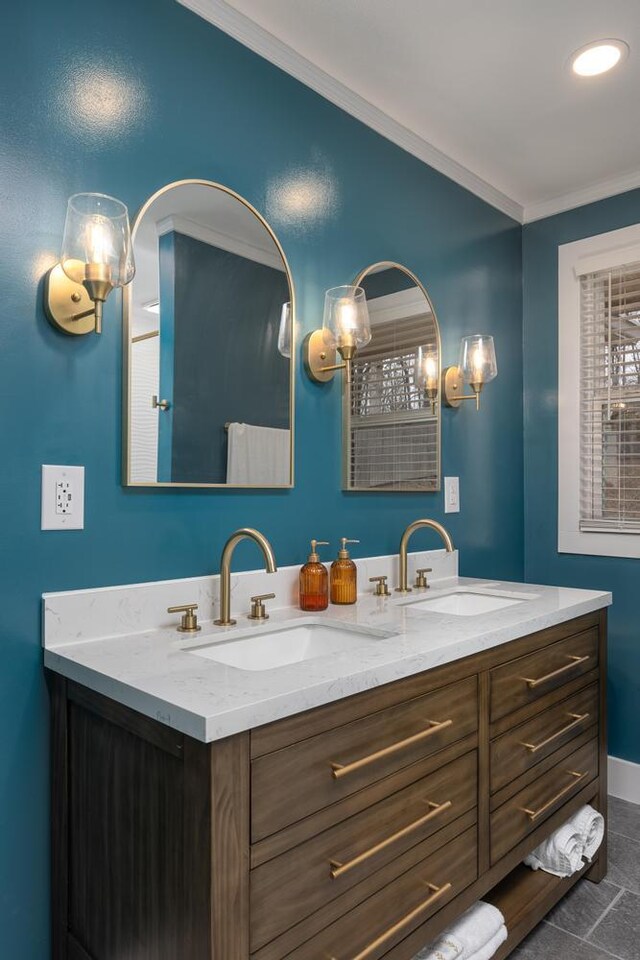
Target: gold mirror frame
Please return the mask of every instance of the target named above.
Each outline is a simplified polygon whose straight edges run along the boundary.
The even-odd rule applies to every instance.
[[[349,484],[350,472],[351,414],[351,384],[346,383],[346,377],[343,377],[342,411],[342,489],[346,492],[361,492],[383,494],[410,494],[419,493],[428,494],[440,492],[442,488],[441,437],[441,420],[442,404],[441,399],[442,349],[440,327],[433,303],[425,287],[416,275],[405,266],[394,261],[380,261],[370,265],[358,273],[353,282],[354,286],[361,286],[368,275],[386,269],[398,269],[411,279],[423,294],[434,319],[436,333],[438,354],[438,379],[439,389],[437,401],[438,408],[437,431],[437,459],[438,471],[435,488],[427,491],[408,488],[398,489],[385,489],[355,486]]]
[[[294,488],[295,411],[296,301],[292,272],[281,244],[268,222],[252,204],[234,190],[220,183],[204,179],[183,179],[167,184],[148,198],[137,213],[132,226],[132,243],[134,247],[139,224],[150,206],[163,194],[180,186],[195,185],[210,187],[221,191],[241,202],[260,222],[271,236],[283,261],[290,292],[291,316],[291,345],[289,391],[290,443],[290,483],[268,486],[252,484],[205,483],[160,481],[143,483],[130,481],[130,457],[131,443],[130,420],[130,405],[132,393],[130,352],[131,344],[130,330],[131,318],[132,284],[123,288],[123,445],[122,480],[123,486],[146,489],[163,488],[221,489],[231,490],[246,489],[265,490],[290,489]]]

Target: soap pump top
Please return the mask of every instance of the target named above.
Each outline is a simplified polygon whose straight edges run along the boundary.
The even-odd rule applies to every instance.
[[[356,539],[349,539],[345,537],[340,538],[341,548],[338,553],[338,559],[341,560],[350,559],[350,554],[346,547],[347,543],[359,543],[360,541]]]
[[[311,553],[309,554],[307,562],[310,563],[316,563],[320,562],[319,553],[318,555],[317,548],[318,546],[329,545],[329,541],[320,541],[315,539],[311,539]]]
[[[328,545],[328,542],[312,539],[311,544],[311,552],[305,565],[301,568],[299,576],[299,603],[302,610],[308,612],[326,610],[329,601],[328,574],[326,567],[320,562],[317,547],[323,545]]]
[[[347,543],[356,543],[360,541],[342,537],[337,559],[332,562],[331,569],[330,592],[332,604],[354,604],[357,599],[357,566],[351,559],[347,547]]]

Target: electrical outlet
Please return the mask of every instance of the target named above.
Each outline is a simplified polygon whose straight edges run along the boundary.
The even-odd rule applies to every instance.
[[[444,509],[445,513],[456,513],[460,512],[460,502],[459,481],[459,477],[444,477],[445,485]]]
[[[41,517],[41,530],[61,529],[66,530],[84,529],[84,467],[74,466],[42,465]]]

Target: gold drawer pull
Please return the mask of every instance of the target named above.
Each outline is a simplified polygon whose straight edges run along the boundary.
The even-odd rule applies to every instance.
[[[345,863],[335,860],[330,860],[331,876],[334,880],[364,862],[400,839],[408,835],[452,806],[451,800],[440,804],[429,802],[430,809],[428,813]]]
[[[453,721],[449,719],[445,721],[429,721],[429,726],[420,732],[362,758],[347,764],[343,764],[336,762],[331,763],[333,779],[339,779],[368,765],[413,745],[452,725]]]
[[[524,807],[522,812],[526,813],[532,823],[541,816],[566,794],[573,790],[577,784],[588,776],[588,772],[583,772],[567,771],[567,774],[573,778],[572,782],[566,786],[557,794],[536,811]]]
[[[542,684],[561,675],[565,672],[585,662],[591,658],[589,654],[584,656],[569,656],[568,658],[571,662],[544,676],[536,679],[522,678],[531,690]]]
[[[523,742],[520,744],[527,749],[530,753],[534,754],[563,735],[581,724],[589,718],[590,714],[586,713],[581,715],[577,714],[567,714],[573,720],[567,725],[538,744],[534,744]]]
[[[430,883],[426,885],[433,893],[424,901],[392,926],[375,940],[370,943],[360,952],[350,960],[366,960],[390,939],[408,925],[425,910],[433,904],[451,889],[451,883],[447,883],[440,888]],[[337,960],[337,957],[331,956],[330,960]]]

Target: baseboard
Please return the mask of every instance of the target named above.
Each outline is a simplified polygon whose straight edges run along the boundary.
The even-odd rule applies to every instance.
[[[608,761],[608,793],[612,796],[635,803],[640,805],[640,764],[609,756]]]

